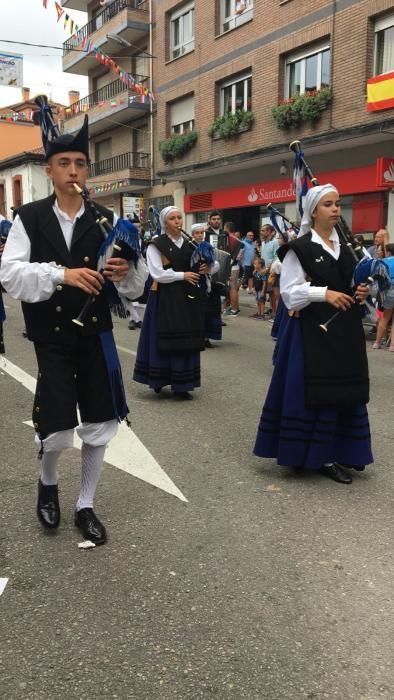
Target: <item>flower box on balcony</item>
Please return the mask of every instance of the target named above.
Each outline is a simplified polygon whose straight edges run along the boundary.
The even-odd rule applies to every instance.
[[[209,128],[208,133],[212,140],[223,139],[228,139],[235,138],[239,134],[250,129],[255,119],[253,112],[241,110],[238,110],[233,113],[229,113],[220,117],[216,118]]]
[[[300,126],[304,122],[316,123],[321,117],[321,112],[327,109],[332,99],[332,93],[331,88],[325,88],[320,90],[307,92],[301,95],[297,95],[287,100],[282,101],[279,105],[272,108],[272,115],[278,128],[285,130]]]
[[[191,131],[185,134],[176,134],[165,140],[159,142],[159,149],[163,160],[165,164],[170,164],[173,160],[182,156],[192,148],[197,141],[198,135],[196,131]]]

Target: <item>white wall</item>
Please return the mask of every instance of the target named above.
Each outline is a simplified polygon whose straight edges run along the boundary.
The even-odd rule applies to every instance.
[[[4,169],[0,171],[0,181],[5,183],[6,207],[6,217],[12,220],[13,193],[12,182],[13,177],[18,176],[22,176],[22,199],[24,204],[46,197],[52,192],[52,185],[45,172],[45,165],[28,163]]]

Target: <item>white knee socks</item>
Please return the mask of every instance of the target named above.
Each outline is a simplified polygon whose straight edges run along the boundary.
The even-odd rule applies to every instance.
[[[57,485],[58,481],[58,477],[57,466],[61,451],[51,451],[47,452],[45,450],[42,456],[41,469],[42,467],[41,476],[41,481],[44,486],[48,486]]]
[[[76,508],[78,511],[84,508],[92,508],[94,495],[100,476],[106,445],[94,446],[84,443],[83,442],[81,452],[82,463],[81,466],[81,484],[80,493]]]

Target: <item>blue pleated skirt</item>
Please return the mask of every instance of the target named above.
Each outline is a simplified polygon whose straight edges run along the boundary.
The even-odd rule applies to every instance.
[[[256,456],[276,459],[279,466],[302,467],[312,470],[319,470],[324,463],[337,462],[346,465],[351,465],[360,470],[373,461],[368,413],[365,404],[354,405],[342,409],[324,408],[314,410],[305,408],[304,399],[304,358],[300,319],[285,315],[282,319],[275,363],[272,379],[264,405],[258,429],[254,450]]]
[[[138,345],[136,361],[133,376],[134,381],[147,385],[154,390],[169,385],[174,392],[182,392],[191,391],[195,388],[200,386],[200,352],[159,352],[157,348],[157,318],[158,296],[156,291],[150,290]]]
[[[216,315],[211,315],[205,314],[205,337],[214,340],[222,340],[222,322],[220,314]]]

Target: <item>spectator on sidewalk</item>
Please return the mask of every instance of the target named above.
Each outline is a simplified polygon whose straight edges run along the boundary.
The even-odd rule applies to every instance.
[[[374,245],[370,246],[367,251],[372,258],[384,257],[384,246],[389,243],[389,237],[388,232],[386,228],[382,228],[377,231],[374,238]]]
[[[264,317],[264,311],[266,294],[267,272],[264,260],[256,256],[254,262],[253,283],[256,297],[257,309],[257,313],[250,317],[261,321]]]
[[[269,278],[271,267],[276,255],[279,245],[276,239],[276,233],[274,227],[269,224],[264,224],[261,229],[261,238],[262,242],[261,249],[261,256],[265,261],[268,274],[267,288],[267,292],[269,296],[272,316],[274,316],[276,308],[273,291],[273,284],[272,279]]]
[[[386,293],[382,302],[383,310],[383,315],[380,319],[378,324],[376,341],[371,348],[376,349],[381,349],[381,344],[383,339],[387,332],[388,327],[391,321],[390,345],[389,350],[394,353],[394,244],[389,244],[385,246],[386,253],[385,262],[388,266],[391,279],[391,288]]]
[[[244,247],[242,251],[242,261],[244,269],[244,277],[243,275],[242,285],[244,289],[247,289],[248,294],[253,294],[253,262],[256,252],[254,241],[254,234],[252,231],[248,231],[245,238],[243,239]]]
[[[240,273],[239,260],[242,255],[242,249],[235,260],[232,260],[231,273],[229,281],[228,294],[228,300],[230,308],[230,313],[236,316],[239,312],[239,283]],[[229,221],[224,224],[224,232],[238,237],[238,236],[234,222]],[[228,303],[224,305],[228,308]]]

